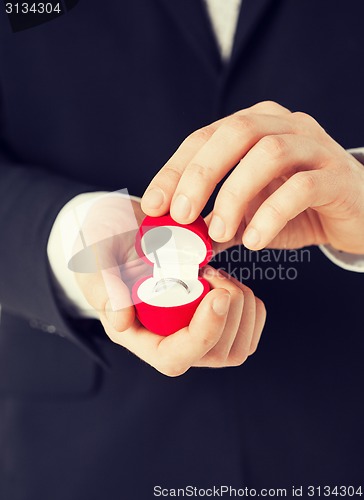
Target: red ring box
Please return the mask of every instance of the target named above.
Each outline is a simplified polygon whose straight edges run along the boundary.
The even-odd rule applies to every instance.
[[[132,298],[135,306],[138,319],[148,330],[160,335],[167,336],[189,325],[196,309],[204,297],[211,290],[208,282],[199,276],[199,269],[208,263],[212,256],[212,246],[207,227],[201,215],[195,222],[185,225],[177,223],[169,214],[159,217],[145,217],[137,233],[135,245],[138,255],[153,267],[153,274],[136,282],[132,290]],[[188,286],[188,292],[179,280]]]

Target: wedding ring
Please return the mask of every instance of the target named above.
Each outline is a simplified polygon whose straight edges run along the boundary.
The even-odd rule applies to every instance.
[[[188,293],[190,293],[190,289],[188,285],[183,281],[179,279],[171,277],[167,277],[169,278],[163,278],[158,281],[154,287],[153,292],[158,292],[164,289],[169,288],[175,284],[181,285],[185,290]]]

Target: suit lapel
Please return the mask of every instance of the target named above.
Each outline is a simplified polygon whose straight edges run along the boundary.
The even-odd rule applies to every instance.
[[[202,0],[157,0],[166,10],[178,29],[182,32],[186,40],[195,51],[208,69],[213,72],[215,76],[221,71],[222,64],[218,49],[210,22],[204,5]]]
[[[242,4],[239,16],[233,48],[230,61],[230,67],[236,63],[239,57],[249,43],[258,26],[260,25],[264,17],[268,15],[273,4],[277,4],[280,0],[242,0]]]
[[[233,49],[229,63],[225,65],[222,62],[211,24],[203,0],[157,0],[169,15],[172,21],[181,32],[185,38],[186,42],[193,48],[200,58],[202,62],[215,77],[220,77],[226,82],[244,50],[248,45],[257,29],[265,17],[269,15],[271,7],[282,0],[242,0],[242,4],[237,25]]]

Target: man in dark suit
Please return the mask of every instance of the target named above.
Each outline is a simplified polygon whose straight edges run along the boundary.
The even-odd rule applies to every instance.
[[[0,15],[1,160],[0,167],[1,232],[0,297],[2,308],[0,339],[0,496],[8,500],[50,498],[54,499],[153,498],[153,486],[210,488],[214,485],[256,488],[287,488],[289,497],[292,486],[359,486],[362,480],[363,346],[361,309],[364,285],[362,275],[336,267],[314,246],[310,251],[310,261],[299,264],[296,280],[246,280],[244,298],[253,297],[247,285],[264,300],[269,316],[260,352],[239,367],[218,370],[192,369],[181,377],[168,378],[108,339],[101,322],[73,315],[49,267],[47,252],[51,230],[62,207],[83,192],[113,191],[126,186],[131,194],[141,196],[151,180],[188,134],[223,117],[266,100],[278,102],[291,121],[290,110],[300,110],[315,117],[331,137],[324,163],[334,164],[334,149],[341,167],[354,172],[357,181],[346,187],[357,203],[340,237],[301,240],[300,244],[332,243],[348,253],[362,253],[361,169],[337,144],[346,149],[363,145],[363,108],[361,60],[364,42],[361,26],[362,3],[355,1],[336,6],[329,3],[243,0],[233,50],[227,63],[220,58],[204,4],[194,1],[141,1],[130,3],[81,2],[71,11],[43,24],[13,33],[4,10]],[[321,144],[318,125],[307,124],[312,141]],[[225,277],[224,286],[234,292],[240,285]],[[229,146],[227,156],[232,163],[237,150]],[[166,193],[165,211],[176,189]],[[180,173],[190,161],[179,157]],[[128,332],[118,332],[119,344],[127,339]],[[213,207],[213,198],[206,204],[206,216]],[[224,245],[230,238],[215,236]],[[286,125],[279,134],[291,134]],[[208,198],[206,193],[200,197],[202,206]],[[228,267],[229,257],[218,265]],[[333,220],[333,210],[324,215]],[[232,218],[241,216],[232,209]]]

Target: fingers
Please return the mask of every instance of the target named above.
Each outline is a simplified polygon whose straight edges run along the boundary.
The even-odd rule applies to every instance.
[[[229,317],[229,313],[231,305],[231,294],[221,287],[212,291],[207,295],[200,305],[185,332],[182,330],[171,336],[166,338],[159,346],[160,355],[162,355],[167,362],[168,371],[175,375],[179,375],[185,372],[199,360],[205,356],[220,340]],[[172,357],[168,354],[170,347],[169,343],[179,350],[179,354]],[[183,363],[179,362],[181,354],[184,359]]]
[[[245,298],[243,315],[242,315],[237,334],[229,354],[229,364],[232,366],[238,366],[245,362],[250,353],[250,349],[255,328],[256,322],[256,301],[253,292],[247,287],[241,284],[240,284]]]
[[[279,115],[291,115],[291,111],[286,108],[278,103],[274,101],[268,101],[270,100],[266,101],[262,101],[255,104],[249,108],[246,109],[247,112],[251,111],[252,112],[258,112],[266,114]]]
[[[239,282],[232,279],[225,273],[208,266],[204,271],[203,277],[209,280],[212,286],[222,286],[229,291],[231,298],[230,308],[223,333],[219,340],[215,345],[195,366],[207,366],[211,367],[224,365],[227,366],[230,364],[228,359],[242,320],[243,312],[245,305],[245,297],[242,289]]]
[[[324,146],[318,146],[313,139],[318,137],[323,145],[327,144],[327,135],[314,119],[304,113],[294,113],[274,102],[268,101],[259,103],[231,115],[197,131],[190,135],[152,181],[142,201],[143,208],[146,213],[153,216],[161,215],[169,210],[176,221],[182,223],[191,223],[198,217],[217,184],[230,170],[232,173],[225,183],[218,196],[210,226],[210,235],[215,241],[224,242],[232,240],[243,217],[250,200],[271,181],[284,174],[291,174],[302,168],[319,168],[320,158],[324,157]]]
[[[213,240],[221,242],[231,240],[235,235],[250,202],[269,184],[278,177],[284,175],[290,175],[300,169],[310,169],[324,163],[327,153],[326,149],[310,138],[296,135],[282,135],[264,136],[246,155],[224,183],[219,192],[215,202],[212,218],[209,227],[209,234]]]
[[[266,313],[264,305],[262,301],[254,296],[253,292],[247,287],[234,278],[230,276],[224,271],[215,271],[220,278],[224,280],[224,287],[229,287],[236,292],[231,292],[232,298],[232,303],[230,308],[229,315],[233,315],[232,320],[227,320],[224,331],[219,342],[194,366],[222,367],[223,366],[238,366],[244,363],[249,355],[255,352],[263,329],[266,317]],[[242,305],[240,316],[239,318],[234,317],[234,313],[233,304],[235,294],[236,310],[238,305]],[[240,291],[237,295],[236,290]]]
[[[169,376],[177,376],[183,374],[192,366],[205,366],[212,367],[235,366],[244,362],[247,357],[256,347],[264,324],[265,316],[264,306],[257,307],[257,300],[249,289],[223,272],[208,267],[205,277],[215,288],[207,294],[197,309],[189,326],[167,337],[162,337],[148,331],[137,321],[126,332],[118,332],[110,326],[104,315],[101,315],[101,321],[109,337],[115,342],[123,346],[154,367],[159,371]]]
[[[214,127],[200,130],[198,134],[192,134],[153,180],[142,202],[142,207],[147,213],[151,213],[152,204],[148,205],[148,201],[156,192],[163,193],[163,208],[170,208],[171,215],[178,222],[187,224],[192,222],[197,218],[214,189],[216,185],[263,136],[270,134],[282,134],[294,132],[293,122],[288,121],[284,116],[277,116],[258,114],[250,114],[236,113],[222,121],[218,128]]]
[[[222,119],[208,126],[194,132],[182,142],[180,146],[163,167],[152,180],[145,193],[141,201],[142,210],[148,215],[153,216],[158,216],[162,215],[168,211],[170,206],[170,201],[181,177],[185,167],[192,159],[196,153],[210,138],[218,127]]]
[[[230,293],[223,288],[213,290],[206,296],[200,304],[189,326],[167,337],[162,337],[150,332],[138,325],[122,333],[115,332],[101,319],[106,332],[113,341],[125,347],[162,373],[171,376],[177,376],[184,373],[210,350],[221,338],[227,320],[230,304]]]
[[[243,237],[243,244],[247,247],[253,250],[258,250],[263,248],[269,244],[287,224],[291,220],[310,207],[316,207],[324,205],[330,202],[332,194],[337,187],[332,182],[332,177],[330,186],[330,177],[326,175],[323,170],[300,172],[291,177],[279,188],[265,200],[256,212],[245,231]],[[319,241],[322,238],[317,234],[315,238]],[[321,188],[325,185],[325,189]]]
[[[132,304],[129,290],[122,280],[117,266],[97,273],[87,274],[77,274],[77,281],[88,303],[94,309],[109,323],[111,327],[118,331],[124,331],[132,325],[135,317],[134,308]]]
[[[217,184],[247,153],[263,136],[270,134],[280,134],[291,133],[293,129],[292,124],[283,117],[275,117],[271,115],[242,115],[236,114],[229,117],[216,131],[185,167],[174,193],[170,192],[167,196],[173,194],[170,211],[173,218],[180,223],[192,223],[201,212]]]

